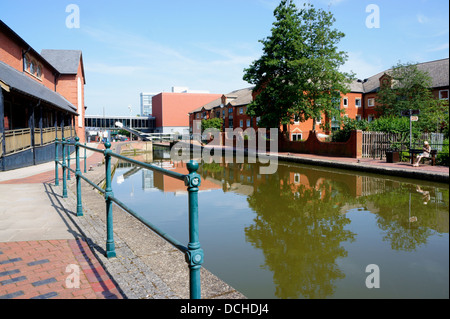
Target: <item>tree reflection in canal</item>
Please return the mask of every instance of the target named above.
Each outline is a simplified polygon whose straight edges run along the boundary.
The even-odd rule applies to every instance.
[[[344,228],[350,221],[341,211],[343,204],[341,195],[332,192],[332,183],[327,180],[318,181],[313,188],[302,184],[296,185],[290,184],[289,175],[281,173],[270,176],[266,183],[259,185],[254,192],[248,199],[249,205],[257,214],[253,224],[245,229],[247,238],[255,247],[264,251],[267,266],[273,273],[276,286],[276,297],[281,298],[298,298],[300,294],[305,298],[325,298],[334,294],[334,283],[337,279],[341,279],[345,276],[336,263],[337,258],[346,257],[347,253],[340,243],[347,241],[353,241],[355,234]]]
[[[284,299],[291,298],[327,298],[334,295],[336,281],[345,278],[345,274],[339,267],[337,260],[348,255],[343,243],[355,241],[357,234],[346,228],[351,222],[346,213],[351,207],[375,213],[377,225],[383,234],[383,241],[389,242],[392,250],[413,251],[418,247],[427,243],[428,238],[438,233],[448,233],[448,189],[440,189],[427,183],[423,186],[374,176],[355,175],[349,172],[281,164],[276,175],[260,176],[255,173],[259,171],[256,164],[212,164],[203,164],[203,175],[223,181],[224,192],[238,184],[252,185],[253,191],[248,197],[249,206],[256,214],[252,225],[245,227],[246,239],[256,248],[261,250],[265,257],[265,268],[273,273],[276,297]]]

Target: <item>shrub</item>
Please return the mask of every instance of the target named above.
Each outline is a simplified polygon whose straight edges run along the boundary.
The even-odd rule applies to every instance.
[[[445,139],[443,143],[444,145],[441,151],[437,153],[436,162],[438,165],[449,166],[449,139]]]

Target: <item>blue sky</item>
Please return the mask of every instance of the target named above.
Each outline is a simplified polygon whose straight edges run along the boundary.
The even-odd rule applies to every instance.
[[[129,115],[128,105],[132,105],[133,115],[139,113],[139,92],[170,92],[173,86],[184,86],[194,90],[206,90],[212,93],[224,93],[251,86],[242,79],[244,69],[261,56],[261,45],[258,41],[268,36],[274,21],[273,11],[280,1],[276,0],[168,0],[89,1],[85,0],[16,0],[12,1],[0,0],[0,18],[38,52],[44,49],[75,49],[83,51],[86,76],[86,103],[89,115],[101,115],[105,109],[106,115]],[[359,78],[363,79],[389,68],[399,62],[424,62],[449,57],[449,2],[444,0],[309,0],[317,8],[330,9],[336,19],[335,27],[346,34],[339,48],[350,56],[342,71],[353,71]],[[76,4],[80,10],[80,28],[67,28],[66,19],[71,14],[65,11],[68,4]],[[368,28],[365,21],[374,11],[366,12],[366,7],[372,4],[379,8],[380,28]],[[301,8],[303,1],[297,0],[296,4]]]

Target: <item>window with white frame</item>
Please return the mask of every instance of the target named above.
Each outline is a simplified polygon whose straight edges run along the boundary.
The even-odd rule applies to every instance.
[[[243,114],[244,113],[244,109],[245,108],[241,107],[239,109],[239,114]]]
[[[299,124],[300,122],[299,116],[298,115],[294,115],[294,124]]]
[[[356,108],[360,108],[361,106],[361,99],[359,98],[355,98],[355,104]]]
[[[302,139],[302,133],[292,133],[291,136],[291,140],[294,141],[301,141]]]
[[[294,182],[295,184],[299,184],[300,182],[300,175],[299,173],[295,173],[294,176]]]
[[[440,90],[439,93],[439,99],[443,100],[447,100],[449,99],[448,96],[449,90]]]
[[[368,101],[368,107],[374,107],[375,105],[375,99],[373,98],[369,98]]]
[[[346,109],[348,106],[348,98],[346,97],[344,98],[343,99],[343,105]]]
[[[372,122],[374,120],[374,116],[373,115],[369,115],[368,118],[368,122]]]

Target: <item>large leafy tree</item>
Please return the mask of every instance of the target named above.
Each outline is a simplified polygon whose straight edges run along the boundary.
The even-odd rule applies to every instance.
[[[269,37],[260,41],[263,45],[263,55],[245,70],[244,80],[255,85],[254,90],[257,94],[254,100],[248,107],[247,114],[260,117],[259,127],[280,127],[290,123],[293,117],[297,116],[300,121],[319,118],[324,114],[329,119],[340,116],[340,111],[337,102],[340,97],[340,92],[344,93],[348,92],[348,84],[352,76],[338,70],[347,61],[347,53],[338,50],[337,45],[344,34],[332,27],[335,20],[332,14],[321,9],[316,9],[313,5],[305,4],[302,9],[298,9],[292,0],[282,0],[280,4],[274,11],[275,21]],[[312,130],[315,130],[316,121],[312,121],[313,125]]]
[[[444,100],[439,100],[434,97],[431,90],[432,80],[427,72],[419,69],[416,64],[406,63],[399,63],[390,70],[382,80],[381,86],[376,98],[377,111],[384,116],[400,116],[401,111],[416,110],[420,111],[419,121],[417,124],[420,130],[430,132],[439,131],[443,125],[449,125],[445,121],[445,116],[448,111],[448,101]]]

